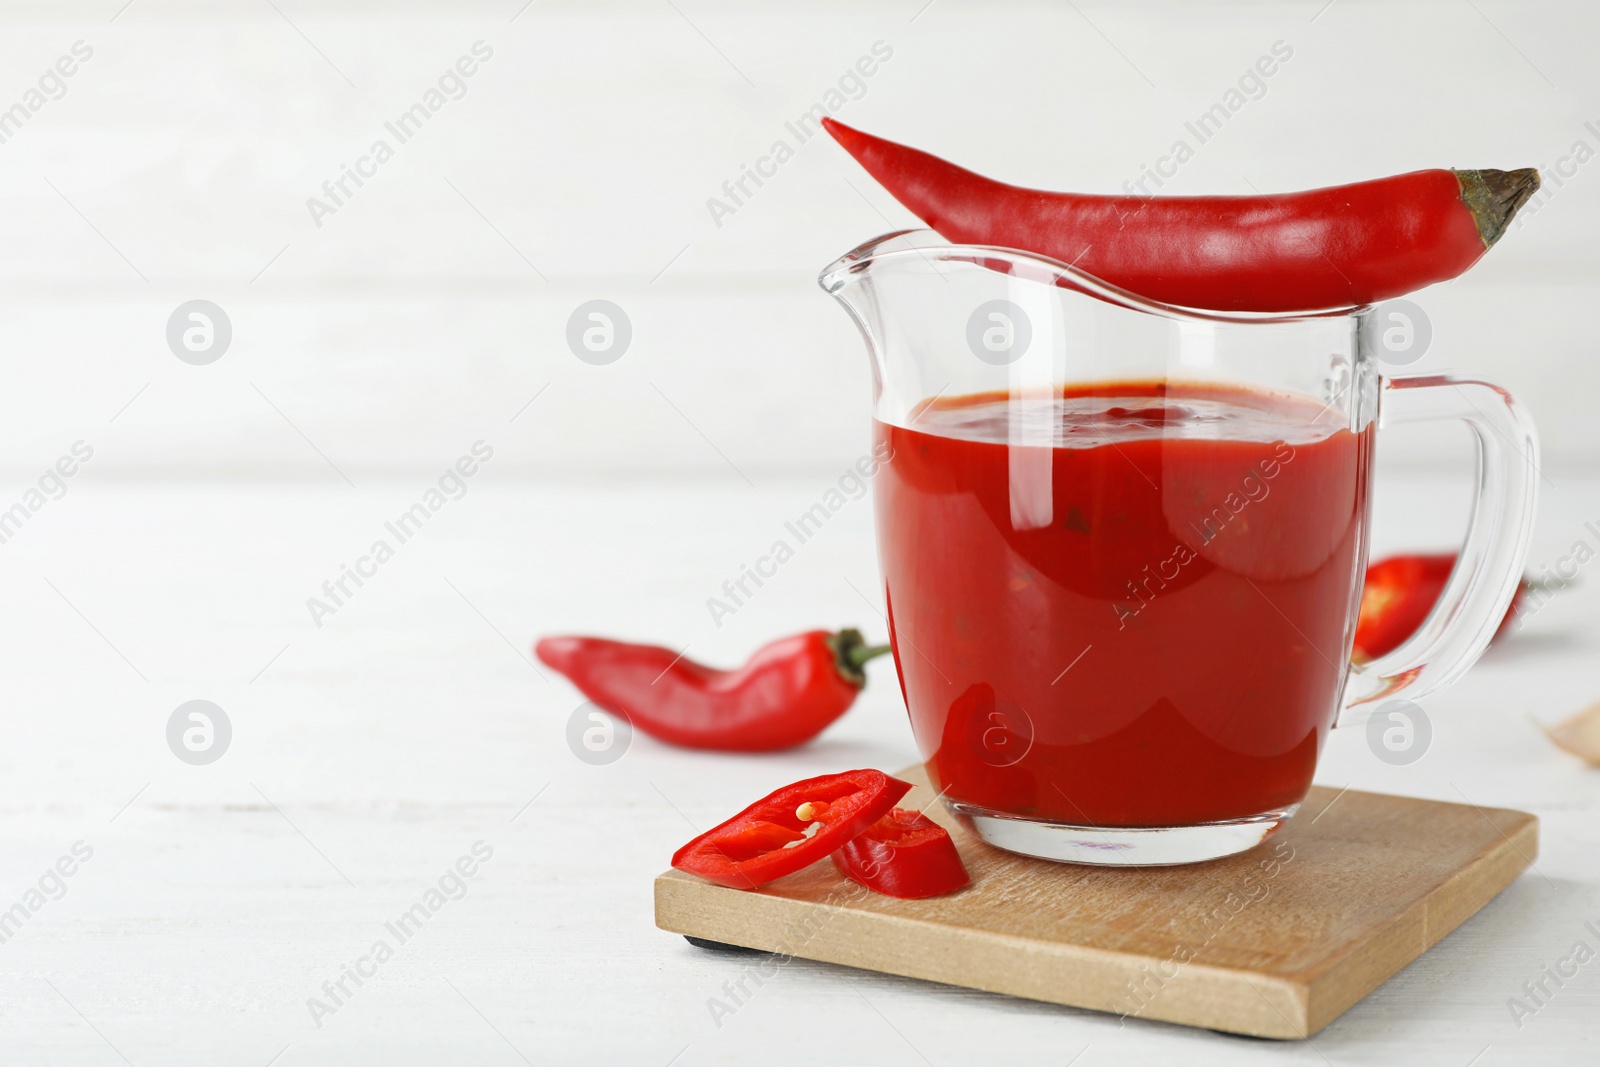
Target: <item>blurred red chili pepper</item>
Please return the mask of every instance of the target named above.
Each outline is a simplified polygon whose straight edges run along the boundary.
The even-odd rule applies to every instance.
[[[553,637],[541,639],[534,648],[539,659],[571,680],[592,701],[605,711],[625,716],[636,729],[669,743],[692,748],[747,752],[770,751],[793,747],[812,739],[848,709],[865,684],[864,663],[889,651],[889,646],[868,646],[858,630],[848,629],[836,632],[813,631],[777,640],[759,649],[742,667],[724,671],[701,665],[670,649],[590,637]]]
[[[672,867],[728,887],[751,889],[800,870],[834,851],[881,818],[912,787],[877,770],[862,769],[810,778],[781,788],[681,847],[672,858]]]
[[[1006,247],[1045,255],[1147,298],[1182,306],[1221,310],[1278,311],[1318,309],[1376,302],[1460,275],[1499,239],[1513,215],[1540,186],[1537,170],[1426,170],[1347,185],[1278,195],[1232,196],[1104,196],[1029,190],[988,179],[919,150],[887,141],[824,117],[822,125],[887,190],[928,225],[953,242]]]
[[[1456,561],[1455,553],[1395,556],[1369,565],[1364,582],[1354,643],[1354,653],[1358,662],[1366,662],[1387,654],[1416,632],[1431,611],[1443,590]],[[1545,588],[1543,583],[1525,579],[1518,589],[1495,635],[1495,641],[1504,636],[1528,592]]]
[[[905,899],[921,899],[951,892],[968,884],[970,878],[948,832],[917,811],[896,807],[833,853],[833,863],[842,874],[870,889],[889,896]]]

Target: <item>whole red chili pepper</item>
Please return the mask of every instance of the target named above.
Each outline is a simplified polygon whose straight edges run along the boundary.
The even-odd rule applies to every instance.
[[[1113,196],[1035,191],[991,180],[918,150],[869,135],[824,117],[827,130],[886,190],[945,238],[958,243],[999,246],[1037,253],[1075,266],[1109,283],[1162,303],[1214,310],[1284,311],[1329,308],[1376,302],[1456,277],[1476,262],[1504,231],[1512,216],[1540,185],[1537,170],[1427,170],[1342,186],[1278,195],[1163,197]]]
[[[1387,654],[1417,631],[1442,593],[1456,560],[1454,553],[1395,556],[1369,565],[1364,581],[1353,651],[1358,661],[1366,662]],[[1547,588],[1546,583],[1525,579],[1519,587],[1495,635],[1495,641],[1504,636],[1527,593]]]
[[[758,650],[743,666],[733,670],[713,669],[688,659],[672,649],[590,637],[553,637],[541,639],[534,648],[539,659],[571,680],[593,702],[605,711],[625,716],[634,727],[667,743],[693,748],[748,752],[771,751],[793,747],[812,739],[848,709],[865,684],[864,663],[890,650],[887,646],[868,646],[857,629],[811,631],[774,641]]]
[[[903,899],[921,899],[951,892],[968,884],[970,878],[948,832],[918,811],[894,808],[835,852],[832,858],[837,869],[847,877],[876,892]]]
[[[781,788],[681,847],[672,858],[672,867],[728,887],[751,889],[799,870],[834,851],[881,818],[912,787],[877,770],[862,769],[810,778]]]

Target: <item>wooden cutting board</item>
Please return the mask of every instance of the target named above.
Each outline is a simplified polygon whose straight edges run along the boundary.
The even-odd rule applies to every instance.
[[[1155,868],[1088,867],[1034,860],[989,847],[960,826],[939,803],[926,813],[951,830],[973,882],[955,895],[921,901],[901,901],[862,890],[825,861],[753,892],[720,887],[672,870],[655,881],[656,921],[661,929],[701,939],[1044,1001],[1263,1037],[1300,1039],[1315,1033],[1474,914],[1533,862],[1538,848],[1538,818],[1527,813],[1316,787],[1286,829],[1251,852],[1199,865]],[[897,775],[917,785],[900,806],[926,807],[935,799],[920,766]]]

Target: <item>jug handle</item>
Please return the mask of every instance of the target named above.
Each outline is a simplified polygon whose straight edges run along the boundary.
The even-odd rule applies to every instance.
[[[1381,380],[1377,428],[1405,422],[1461,420],[1471,429],[1477,452],[1477,477],[1467,533],[1455,565],[1437,602],[1417,632],[1388,654],[1351,668],[1337,725],[1348,726],[1370,716],[1373,704],[1401,694],[1413,700],[1452,684],[1479,658],[1498,629],[1521,581],[1534,515],[1538,477],[1538,441],[1533,423],[1508,391],[1490,382],[1447,375],[1420,375]]]

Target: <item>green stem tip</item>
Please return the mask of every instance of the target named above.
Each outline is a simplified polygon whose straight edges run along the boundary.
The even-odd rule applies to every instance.
[[[1509,171],[1488,169],[1455,171],[1461,190],[1461,199],[1470,211],[1486,249],[1493,246],[1502,235],[1517,211],[1533,196],[1540,186],[1540,173],[1532,167]]]
[[[846,680],[859,687],[866,684],[866,676],[863,668],[868,661],[891,652],[891,646],[887,644],[869,646],[858,629],[847,628],[829,636],[827,642],[834,655],[836,668]]]

